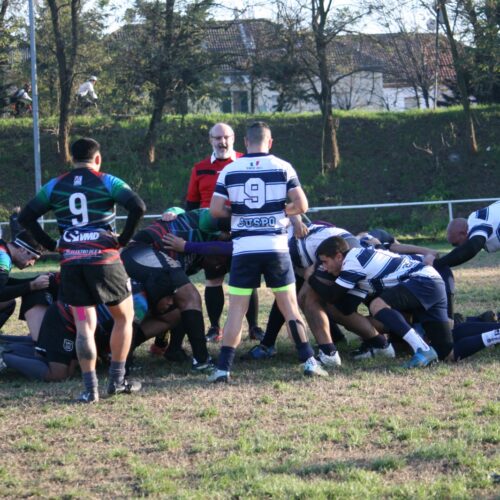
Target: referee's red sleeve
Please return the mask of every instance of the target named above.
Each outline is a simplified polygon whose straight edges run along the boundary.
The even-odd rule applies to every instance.
[[[187,195],[185,200],[192,202],[200,202],[201,198],[198,185],[197,174],[197,169],[195,164],[192,170],[189,182]]]

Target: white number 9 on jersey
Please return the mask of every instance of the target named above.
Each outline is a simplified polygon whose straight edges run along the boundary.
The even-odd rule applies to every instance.
[[[73,193],[69,198],[69,210],[73,215],[81,217],[81,220],[73,217],[71,223],[75,226],[79,226],[87,224],[89,221],[87,202],[85,194],[81,193]]]
[[[250,178],[245,182],[244,187],[244,192],[249,197],[244,199],[244,202],[247,207],[257,209],[262,208],[266,202],[266,188],[265,183],[262,179],[258,178]]]

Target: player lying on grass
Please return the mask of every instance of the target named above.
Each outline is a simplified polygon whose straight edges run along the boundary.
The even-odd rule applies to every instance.
[[[4,336],[0,343],[0,369],[10,368],[19,372],[31,379],[46,381],[60,381],[72,376],[78,366],[75,343],[76,339],[76,328],[70,305],[57,301],[48,307],[37,333],[38,340],[34,342],[30,337],[26,337]],[[135,313],[133,340],[129,360],[134,349],[150,338],[175,327],[180,318],[179,311],[172,307],[173,300],[171,295],[160,296],[161,292],[156,283],[150,283],[145,287],[138,283],[133,283],[133,294]],[[113,326],[113,319],[106,305],[102,304],[97,307],[97,324],[95,339],[99,358],[106,363],[110,361],[110,338]],[[155,314],[148,314],[149,303]]]

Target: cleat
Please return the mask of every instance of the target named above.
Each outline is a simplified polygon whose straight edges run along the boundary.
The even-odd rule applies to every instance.
[[[497,322],[497,316],[495,312],[491,310],[489,310],[484,312],[478,316],[478,320],[481,322]]]
[[[318,363],[314,357],[310,357],[302,366],[304,371],[304,376],[313,377],[328,377],[328,372],[323,369]]]
[[[258,360],[269,359],[277,355],[277,351],[274,346],[268,347],[262,344],[258,344],[250,349],[249,351],[241,356],[240,359],[245,360]]]
[[[431,346],[428,351],[423,351],[420,347],[409,361],[403,364],[403,368],[407,368],[409,369],[414,368],[425,367],[437,362],[438,362],[438,356],[435,350]]]
[[[339,355],[338,351],[330,355],[326,355],[321,349],[316,357],[316,359],[322,366],[327,367],[340,367],[341,365],[341,359]]]
[[[189,357],[183,349],[175,350],[176,351],[171,351],[167,349],[164,353],[163,356],[166,360],[176,363],[183,363],[188,360],[189,360]]]
[[[210,383],[228,383],[230,380],[230,372],[222,370],[216,369],[214,369],[211,374],[207,377],[207,381]]]
[[[160,357],[164,355],[166,350],[166,347],[161,347],[153,343],[150,347],[149,350],[150,355],[154,357]]]
[[[75,402],[84,404],[88,404],[97,403],[99,400],[99,396],[98,392],[90,391],[84,391],[76,398]]]
[[[220,328],[215,326],[211,326],[208,330],[206,336],[206,341],[215,343],[220,341],[222,338],[222,334]]]
[[[110,381],[108,385],[107,392],[108,395],[129,394],[137,392],[141,390],[142,385],[139,381],[131,380],[130,381],[125,379],[123,383],[119,384]]]
[[[212,360],[210,356],[209,356],[206,361],[202,363],[197,361],[193,356],[192,361],[192,363],[191,370],[196,373],[200,373],[210,371],[214,369],[215,367]]]
[[[264,339],[265,333],[260,327],[256,326],[253,327],[249,329],[249,339],[252,340],[256,340],[260,342]]]
[[[362,343],[360,347],[349,354],[353,360],[357,360],[368,359],[378,357],[395,358],[395,351],[391,343],[388,343],[386,347],[382,348],[369,347],[366,343]]]

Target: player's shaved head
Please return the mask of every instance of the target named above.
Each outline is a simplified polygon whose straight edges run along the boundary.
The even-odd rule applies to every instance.
[[[264,144],[268,142],[271,137],[271,132],[270,128],[266,123],[261,121],[257,121],[248,126],[246,132],[246,138],[247,144],[252,146]]]
[[[82,138],[77,140],[72,144],[70,148],[72,157],[74,162],[87,162],[92,161],[96,153],[100,152],[100,144],[95,140],[91,138]]]
[[[450,221],[447,228],[447,239],[449,243],[453,246],[458,246],[466,242],[468,233],[468,226],[466,218],[457,218]]]

